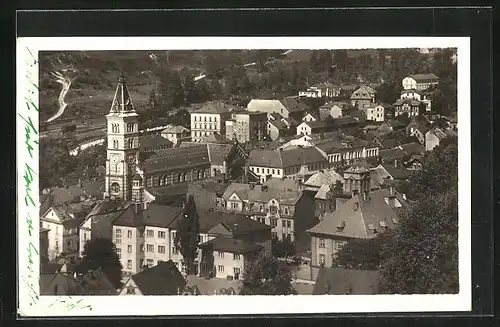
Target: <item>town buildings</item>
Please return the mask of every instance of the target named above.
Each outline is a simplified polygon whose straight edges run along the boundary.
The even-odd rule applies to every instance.
[[[373,88],[367,85],[362,85],[356,89],[350,96],[351,104],[354,107],[360,108],[359,109],[368,107],[373,103],[375,102],[376,92]]]
[[[179,145],[182,141],[186,141],[191,140],[191,134],[190,130],[182,126],[169,126],[161,132],[161,136],[165,138],[171,142],[175,145]]]
[[[226,121],[226,139],[231,140],[235,138],[239,143],[244,143],[263,140],[267,134],[267,113],[263,112],[256,112],[240,110],[231,112],[231,119]]]
[[[319,112],[320,118],[321,120],[325,120],[329,117],[336,118],[341,118],[343,115],[343,111],[347,106],[347,104],[343,102],[338,102],[332,101],[326,103],[319,108]]]
[[[212,101],[206,103],[201,107],[191,113],[191,139],[195,142],[203,142],[206,138],[215,134],[220,135],[225,135],[225,127],[226,129],[225,121],[228,120],[231,114],[232,107],[221,101]]]
[[[319,268],[324,267],[331,267],[336,254],[349,239],[372,239],[378,234],[395,228],[399,223],[399,217],[398,210],[406,203],[403,199],[401,195],[392,188],[369,191],[369,186],[361,192],[356,194],[333,212],[325,214],[321,222],[308,230],[311,235],[311,275],[316,275]]]
[[[320,83],[310,87],[305,91],[299,91],[299,97],[316,98],[331,98],[338,97],[341,92],[341,87],[334,85],[330,83]]]
[[[432,73],[428,74],[417,74],[408,76],[402,79],[402,85],[405,90],[413,89],[419,91],[425,90],[431,87],[439,84],[439,77]]]
[[[308,147],[304,148],[299,148],[288,150],[267,150],[255,149],[251,152],[247,163],[249,171],[260,177],[260,182],[263,183],[268,179],[272,177],[282,178],[283,177],[296,177],[300,179],[306,176],[314,173],[322,169],[328,168],[329,164],[327,158],[322,155],[320,151],[314,147]]]
[[[309,107],[302,102],[300,100],[298,97],[285,97],[279,100],[270,99],[272,100],[264,99],[253,99],[248,103],[247,107],[248,111],[259,112],[265,112],[269,114],[278,114],[285,118],[291,118],[298,121],[303,117],[305,112]]]
[[[420,101],[412,99],[413,98],[406,98],[402,99],[397,99],[395,103],[393,104],[394,108],[394,116],[396,117],[407,113],[408,117],[412,117],[420,115],[422,111],[425,111],[425,107],[426,105]]]
[[[385,119],[385,107],[380,104],[374,104],[371,106],[367,107],[362,111],[364,111],[366,116],[366,120],[371,121],[379,122],[383,122]]]

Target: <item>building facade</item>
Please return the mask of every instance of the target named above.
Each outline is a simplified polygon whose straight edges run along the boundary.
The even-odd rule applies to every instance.
[[[200,108],[191,113],[191,138],[193,142],[201,142],[215,133],[219,135],[225,136],[225,121],[229,119],[232,107],[220,101],[212,101],[205,104]]]
[[[139,140],[138,115],[135,110],[123,74],[119,79],[110,112],[106,115],[107,133],[107,152],[105,186],[105,197],[127,200],[132,199],[132,181],[139,158]]]
[[[402,85],[404,89],[413,89],[419,91],[425,90],[433,86],[437,86],[439,83],[439,78],[435,74],[429,73],[431,74],[418,74],[412,75],[405,77],[402,81]]]
[[[245,143],[258,140],[263,140],[267,133],[267,113],[257,112],[240,111],[232,113],[231,120],[226,121],[226,139],[230,140],[235,138],[241,143]]]

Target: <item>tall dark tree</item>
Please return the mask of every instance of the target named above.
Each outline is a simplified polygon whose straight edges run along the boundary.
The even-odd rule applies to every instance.
[[[282,241],[276,240],[278,239],[273,239],[273,243],[272,247],[273,251],[273,256],[278,257],[285,258],[290,257],[295,255],[295,246],[291,241],[286,238],[285,237]]]
[[[196,207],[195,201],[193,196],[189,195],[183,210],[183,217],[177,222],[177,230],[174,242],[181,253],[183,257],[185,269],[187,274],[191,274],[193,270],[193,264],[197,256],[197,252],[199,237],[199,218]]]
[[[157,91],[159,101],[165,111],[169,111],[179,106],[184,104],[184,92],[181,78],[178,72],[172,70],[166,69],[161,72],[160,76],[160,80]]]
[[[263,253],[261,253],[245,266],[243,284],[240,295],[287,295],[296,294],[296,292],[292,285],[293,274],[289,266],[279,261],[276,258],[267,256]]]
[[[116,247],[110,239],[98,238],[90,241],[85,244],[84,248],[82,261],[77,268],[77,271],[81,273],[86,273],[91,270],[101,269],[115,288],[119,289],[122,285],[121,281],[122,277],[122,266],[116,252]]]
[[[353,269],[376,270],[380,268],[379,267],[381,260],[381,247],[384,242],[392,237],[392,233],[388,232],[377,234],[377,237],[370,239],[353,239],[348,241],[336,254],[333,266],[346,267],[344,268]]]
[[[40,188],[44,188],[56,186],[62,186],[62,182],[68,174],[75,170],[78,164],[76,158],[69,154],[70,149],[64,140],[56,138],[49,137],[40,139]]]
[[[451,139],[436,147],[425,159],[422,170],[410,178],[410,182],[407,187],[412,196],[418,201],[405,212],[400,220],[400,225],[391,241],[382,244],[381,279],[381,289],[382,293],[413,294],[432,294],[455,293],[459,292],[458,269],[458,152],[456,139]]]

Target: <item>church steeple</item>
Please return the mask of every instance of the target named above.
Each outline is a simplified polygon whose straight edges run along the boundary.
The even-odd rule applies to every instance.
[[[107,125],[107,150],[106,173],[106,187],[105,196],[118,199],[127,200],[131,200],[133,196],[133,177],[138,163],[139,143],[138,115],[134,108],[126,83],[123,72],[119,79],[109,114],[106,115]]]
[[[120,75],[111,108],[110,113],[114,113],[121,112],[119,113],[128,112],[135,112],[135,109],[133,105],[131,97],[126,84],[126,80],[123,71]]]

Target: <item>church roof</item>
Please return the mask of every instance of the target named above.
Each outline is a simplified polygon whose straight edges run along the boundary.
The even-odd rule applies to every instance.
[[[129,92],[126,83],[125,77],[122,73],[118,80],[118,83],[113,100],[110,112],[110,114],[115,113],[135,113],[135,109]]]
[[[196,166],[203,164],[209,164],[210,162],[208,148],[206,144],[200,144],[191,146],[175,148],[170,148],[156,151],[154,155],[145,160],[142,164],[142,168],[149,171],[164,170],[167,168],[176,168]]]

